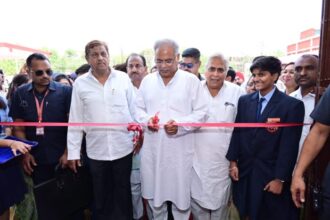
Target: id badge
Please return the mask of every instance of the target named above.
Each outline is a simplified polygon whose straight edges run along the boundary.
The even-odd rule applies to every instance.
[[[44,127],[37,127],[36,130],[36,134],[37,136],[40,135],[38,136],[44,135]]]

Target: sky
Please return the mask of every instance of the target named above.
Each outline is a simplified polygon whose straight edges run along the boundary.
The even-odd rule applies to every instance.
[[[298,40],[301,31],[311,28],[320,28],[321,20],[322,0],[197,0],[115,0],[58,0],[54,1],[46,0],[1,0],[0,5],[1,10],[0,17],[0,42],[12,43],[34,48],[51,48],[61,51],[72,49],[83,51],[86,44],[91,40],[98,39],[107,42],[109,46],[110,54],[128,54],[132,52],[140,52],[144,49],[151,49],[156,40],[167,38],[175,40],[181,48],[198,47],[203,55],[209,55],[216,52],[220,52],[227,56],[241,56],[248,55],[253,56],[278,51],[285,51],[287,45]]]

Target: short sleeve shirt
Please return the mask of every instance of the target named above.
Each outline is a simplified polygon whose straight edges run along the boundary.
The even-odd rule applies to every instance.
[[[316,121],[322,124],[330,126],[330,87],[328,87],[312,113],[311,112],[311,117]]]
[[[34,93],[39,101],[39,104],[44,97],[44,102],[42,114],[42,122],[67,122],[70,107],[72,88],[56,82],[51,82],[49,86],[49,92],[45,98],[43,94],[39,94],[33,91],[33,84],[30,83],[18,88],[14,95],[10,109],[10,116],[14,119],[22,119],[26,122],[37,122],[38,119],[36,103]],[[27,140],[36,141],[39,143],[32,151],[37,163],[42,164],[56,164],[63,153],[66,147],[67,127],[44,127],[44,135],[36,135],[36,127],[25,127],[25,132]]]

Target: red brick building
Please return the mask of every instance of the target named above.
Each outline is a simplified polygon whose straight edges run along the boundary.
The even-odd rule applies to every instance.
[[[300,38],[298,42],[294,43],[291,44],[287,46],[287,56],[298,54],[307,53],[317,54],[319,53],[320,35],[320,30],[315,29],[311,28],[300,33]]]
[[[40,50],[27,47],[15,44],[0,42],[0,59],[23,59],[25,60],[30,54],[35,53],[41,53],[47,56],[47,57],[51,55],[51,53],[47,51]]]

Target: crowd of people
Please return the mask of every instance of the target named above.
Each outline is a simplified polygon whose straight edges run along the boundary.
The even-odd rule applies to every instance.
[[[110,219],[145,219],[166,220],[171,216],[175,219],[217,220],[228,219],[230,206],[235,205],[241,219],[257,220],[266,219],[299,219],[299,212],[304,200],[305,184],[303,178],[304,172],[322,147],[330,131],[329,88],[315,110],[315,87],[319,72],[319,61],[316,55],[303,55],[293,62],[284,65],[278,58],[271,56],[259,56],[254,59],[250,68],[251,76],[235,71],[221,53],[212,54],[207,60],[204,73],[200,73],[201,62],[199,49],[187,48],[180,56],[178,43],[170,39],[158,40],[154,45],[155,66],[148,71],[145,56],[134,53],[128,56],[124,64],[110,67],[110,53],[106,43],[96,40],[89,42],[85,48],[86,63],[77,69],[74,77],[63,74],[54,74],[48,57],[37,53],[31,54],[26,61],[26,74],[19,74],[14,77],[7,95],[0,93],[0,122],[41,122],[40,126],[1,126],[0,147],[10,147],[15,155],[20,151],[22,155],[0,165],[0,220],[9,220],[9,207],[16,205],[16,215],[21,219],[38,219],[37,214],[38,209],[31,189],[55,177],[57,165],[77,173],[80,166],[88,166],[93,186],[93,200],[89,206],[94,220]],[[144,132],[138,141],[132,141],[133,133],[124,126],[88,126],[88,123],[140,124]],[[215,123],[291,123],[300,125],[285,127],[270,125],[266,127],[210,126]],[[85,123],[85,126],[54,127],[43,126],[43,122]],[[33,149],[23,142],[5,139],[9,134],[21,139],[39,142]],[[325,199],[322,219],[329,219],[329,201]],[[66,219],[84,219],[79,211],[69,215]],[[324,193],[328,193],[330,184],[326,181]],[[315,126],[310,130],[315,119]]]

